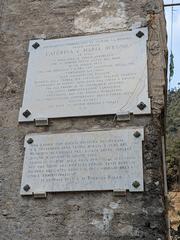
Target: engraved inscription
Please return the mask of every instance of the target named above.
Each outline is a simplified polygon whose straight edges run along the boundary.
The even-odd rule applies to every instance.
[[[136,38],[136,31],[102,34],[91,36],[54,40],[42,40],[40,47],[36,50],[30,48],[30,55],[23,104],[23,106],[20,112],[19,121],[31,121],[39,117],[53,118],[58,117],[83,116],[92,115],[112,114],[128,112],[134,112],[135,114],[150,113],[150,102],[148,97],[147,76],[147,56],[146,51],[147,29],[143,28],[145,35],[142,39]],[[142,101],[146,102],[147,107],[142,111],[137,108],[137,104]],[[30,109],[32,115],[25,119],[22,113],[23,109]]]
[[[23,189],[24,185],[28,184],[31,188],[27,194],[38,191],[52,192],[53,191],[70,191],[93,190],[112,190],[118,188],[125,190],[128,189],[132,191],[143,191],[142,154],[143,129],[138,129],[141,133],[141,137],[137,138],[133,135],[135,129],[116,130],[79,133],[55,134],[42,135],[42,134],[27,136],[26,141],[30,136],[33,140],[33,144],[25,144],[26,149],[25,154],[25,159],[23,173],[21,194],[26,194]],[[138,181],[140,185],[139,189],[134,189],[132,185],[133,181]]]

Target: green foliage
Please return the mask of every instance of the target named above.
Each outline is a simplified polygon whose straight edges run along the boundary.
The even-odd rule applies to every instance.
[[[172,90],[168,92],[167,107],[166,129],[166,151],[167,171],[167,177],[169,189],[171,190],[176,187],[175,186],[178,180],[178,167],[180,163],[180,89],[175,89],[177,90]]]
[[[174,74],[174,56],[172,52],[171,51],[170,58],[170,71],[169,69],[170,73],[170,78],[169,80],[170,82]]]

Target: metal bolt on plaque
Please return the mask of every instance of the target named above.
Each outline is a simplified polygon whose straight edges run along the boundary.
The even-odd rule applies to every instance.
[[[23,116],[26,118],[28,118],[31,114],[31,113],[27,108],[27,110],[23,112]]]
[[[144,102],[140,102],[137,106],[141,111],[145,109],[146,108],[146,104]]]
[[[134,188],[138,188],[140,185],[141,184],[137,181],[134,181],[132,184],[132,185]]]
[[[30,190],[30,186],[27,184],[23,187],[24,191],[28,192]]]
[[[28,144],[32,144],[34,140],[31,138],[30,137],[27,141]]]
[[[140,135],[140,132],[136,131],[133,135],[135,135],[133,136],[137,138],[140,137],[141,133]]]
[[[37,42],[36,42],[31,46],[35,49],[36,49],[41,45]]]
[[[135,35],[139,38],[140,38],[145,35],[144,34],[142,31],[140,31]]]

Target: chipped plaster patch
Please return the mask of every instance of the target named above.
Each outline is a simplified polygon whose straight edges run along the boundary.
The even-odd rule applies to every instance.
[[[125,225],[121,226],[120,223],[118,226],[122,236],[127,236],[125,235],[133,236],[134,230],[133,231],[133,226],[129,225],[123,226]]]
[[[82,9],[75,18],[74,23],[74,25],[76,32],[98,32],[113,29],[126,29],[127,27],[127,19],[125,11],[125,4],[119,0],[99,0],[94,3],[93,4]]]
[[[111,202],[109,205],[109,207],[113,209],[117,209],[119,207],[119,203],[117,202],[118,203],[114,202]]]
[[[93,225],[100,230],[105,231],[107,231],[109,229],[110,223],[113,218],[114,214],[113,210],[111,209],[104,208],[103,211],[103,219],[101,220],[95,220],[95,218],[92,222]]]

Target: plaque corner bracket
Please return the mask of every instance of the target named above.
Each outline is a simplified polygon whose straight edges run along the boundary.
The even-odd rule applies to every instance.
[[[116,119],[117,122],[128,121],[130,121],[131,117],[131,113],[130,112],[126,112],[120,113],[117,112],[115,115]]]
[[[127,190],[123,189],[113,189],[113,196],[121,197],[119,196],[124,197],[127,195],[127,191],[129,190],[125,189]]]
[[[43,191],[37,191],[39,192],[35,192],[33,193],[34,199],[46,199],[47,195],[47,193]]]
[[[35,126],[37,127],[44,126],[48,126],[49,124],[49,119],[47,118],[35,118]]]

